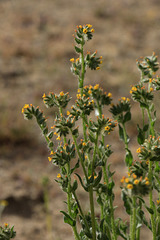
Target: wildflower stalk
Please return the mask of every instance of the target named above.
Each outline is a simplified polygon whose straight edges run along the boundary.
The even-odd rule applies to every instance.
[[[96,230],[95,217],[94,204],[93,191],[93,187],[94,186],[90,185],[89,189],[89,193],[90,207],[91,213],[92,229],[92,239],[95,240],[96,240]],[[83,94],[83,86],[85,74],[85,68],[84,53],[83,51],[84,39],[82,39],[81,48],[81,55],[82,67],[81,78],[79,84],[79,85],[81,88],[81,97]],[[96,140],[94,150],[93,156],[92,167],[92,174],[94,173],[94,169],[95,161],[96,151],[98,138],[98,134],[97,133]],[[84,140],[87,141],[86,131],[85,116],[83,113],[82,120],[83,128]]]

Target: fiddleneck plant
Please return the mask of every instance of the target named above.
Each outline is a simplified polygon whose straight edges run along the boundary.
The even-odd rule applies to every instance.
[[[129,138],[125,124],[131,120],[131,102],[129,98],[122,97],[116,105],[112,102],[112,93],[106,92],[97,84],[94,86],[84,84],[87,68],[94,70],[99,70],[102,62],[102,57],[97,57],[97,51],[92,53],[84,50],[85,43],[92,39],[94,31],[91,24],[87,24],[83,26],[77,26],[74,36],[75,44],[75,50],[78,55],[78,59],[70,58],[71,70],[78,80],[78,87],[77,98],[71,108],[66,110],[68,103],[71,99],[68,92],[64,93],[62,90],[58,95],[52,92],[43,95],[43,101],[46,107],[57,107],[57,113],[53,124],[50,131],[47,123],[47,119],[39,108],[29,104],[25,104],[21,111],[26,119],[32,119],[34,116],[47,142],[50,152],[48,159],[51,163],[57,166],[59,170],[56,180],[66,194],[67,202],[67,211],[60,211],[64,216],[64,222],[69,224],[72,227],[75,240],[116,240],[120,237],[127,240],[139,240],[141,227],[144,225],[153,233],[153,240],[160,239],[160,182],[159,178],[160,168],[159,164],[160,158],[160,138],[158,133],[155,129],[156,115],[153,102],[154,92],[160,90],[160,79],[155,73],[158,69],[157,56],[153,55],[136,62],[141,73],[141,78],[137,85],[132,86],[130,93],[133,100],[139,103],[142,113],[142,126],[137,125],[138,156],[138,160],[133,160],[133,155],[129,147]],[[115,216],[114,195],[114,188],[115,184],[113,175],[116,173],[110,170],[110,166],[108,160],[113,152],[109,140],[112,136],[112,132],[118,125],[120,139],[124,142],[125,154],[125,163],[128,168],[128,176],[123,176],[121,180],[122,198],[126,212],[130,218],[129,222],[125,222],[119,217]],[[88,196],[89,202],[89,210],[83,209],[78,193],[80,184]],[[149,195],[149,206],[145,203],[144,195]],[[113,119],[107,117],[106,105],[109,112],[113,114]],[[99,208],[99,214],[95,213],[95,207],[97,201]],[[152,195],[157,193],[157,200],[155,203]],[[150,220],[147,220],[148,214],[150,215]],[[54,136],[58,142],[55,144]]]

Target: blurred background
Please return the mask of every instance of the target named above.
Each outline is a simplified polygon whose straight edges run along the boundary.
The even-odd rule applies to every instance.
[[[121,0],[115,1],[107,0],[5,0],[0,0],[0,127],[0,200],[7,200],[8,204],[3,213],[1,223],[6,222],[14,226],[17,231],[17,240],[52,240],[73,239],[70,227],[63,223],[63,216],[59,211],[65,209],[64,203],[65,197],[54,180],[58,170],[48,162],[48,149],[35,122],[25,121],[21,113],[21,109],[25,103],[32,103],[39,106],[51,118],[56,113],[52,110],[46,110],[42,101],[42,94],[51,91],[58,93],[63,90],[72,96],[76,93],[77,85],[77,80],[70,71],[70,64],[69,59],[75,56],[73,45],[74,41],[72,36],[77,25],[92,24],[95,31],[93,40],[87,43],[86,49],[92,52],[97,50],[99,56],[103,55],[103,63],[100,71],[88,71],[86,78],[86,84],[94,84],[99,83],[107,92],[111,92],[115,100],[122,96],[130,97],[129,92],[131,84],[135,84],[139,79],[139,74],[136,64],[136,59],[142,56],[152,55],[153,51],[159,55],[160,43],[160,0],[149,1]],[[116,143],[117,137],[115,136],[113,146],[115,152],[111,160],[113,169],[118,170],[115,178],[117,182],[116,191],[120,195],[120,179],[125,171],[123,161],[124,152],[123,144]],[[43,197],[44,193],[43,180],[47,175],[49,179],[48,190],[51,228],[47,222]],[[131,124],[128,130],[131,137],[131,148],[135,149],[136,126]],[[116,213],[126,218],[125,211],[117,200],[119,207]],[[138,118],[137,105],[133,102],[133,120]],[[87,204],[85,200],[83,206],[87,210]],[[147,232],[146,240],[151,239]],[[86,197],[80,193],[82,200]]]

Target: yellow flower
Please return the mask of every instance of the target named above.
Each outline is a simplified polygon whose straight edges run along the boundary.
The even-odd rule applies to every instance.
[[[100,56],[99,59],[102,59],[102,56]]]
[[[70,113],[71,112],[67,111],[67,115],[70,115]]]
[[[126,99],[126,97],[121,97],[121,98],[124,102]]]
[[[83,30],[83,33],[87,34],[85,33],[87,33],[87,29],[85,27]]]
[[[133,185],[132,184],[128,184],[127,187],[129,189],[133,189]]]
[[[86,24],[87,27],[90,28],[93,26],[90,24]]]
[[[43,98],[47,97],[46,96],[45,92],[42,97]]]
[[[138,176],[133,173],[133,175],[132,175],[135,180],[137,177]]]
[[[91,29],[92,34],[95,30],[93,29]]]
[[[139,182],[139,180],[137,178],[135,181],[134,179],[134,183],[136,186]]]
[[[60,93],[60,96],[64,96],[64,92],[62,90]]]
[[[53,159],[50,157],[48,157],[48,160],[51,161]]]
[[[112,94],[110,93],[108,93],[108,97],[112,97]]]
[[[7,228],[9,225],[10,224],[6,223],[3,225]]]
[[[128,183],[129,181],[129,179],[127,178],[125,178],[125,182]]]
[[[100,61],[100,63],[101,65],[103,61]]]
[[[136,87],[132,87],[131,91],[137,91],[137,88]]]
[[[99,88],[99,84],[96,84],[94,87],[95,91],[96,90]]]
[[[55,139],[57,140],[61,140],[61,137],[59,136]]]
[[[122,178],[120,182],[123,183],[124,183],[124,178]]]
[[[88,93],[91,94],[92,92],[93,91],[89,90]]]
[[[74,62],[74,58],[71,58],[70,61],[73,62]]]
[[[61,174],[59,172],[57,175],[57,178],[61,178]]]
[[[84,142],[81,144],[84,146],[86,146],[86,143]]]
[[[109,131],[110,129],[109,125],[108,127],[107,125],[105,128],[105,131]]]
[[[25,109],[29,108],[30,107],[29,104],[25,104],[22,109],[22,113],[24,113]]]
[[[147,182],[146,180],[145,185],[149,185],[150,184],[148,180]]]
[[[151,86],[150,91],[152,92],[154,90]]]
[[[159,206],[160,204],[160,200],[158,200],[156,201]]]
[[[96,70],[99,70],[100,68],[101,67],[96,67]]]
[[[138,148],[136,152],[139,153],[141,152],[141,148]]]

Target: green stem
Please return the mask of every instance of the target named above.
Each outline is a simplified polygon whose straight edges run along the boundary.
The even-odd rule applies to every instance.
[[[111,196],[109,197],[110,207],[110,215],[111,219],[112,233],[112,238],[113,240],[117,240],[117,237],[115,225],[114,214],[113,201],[113,197]],[[106,171],[106,165],[102,167],[103,172],[104,176],[104,179],[107,185],[108,185],[109,181],[108,182],[108,177]]]
[[[96,230],[95,217],[94,206],[93,191],[93,187],[92,184],[89,188],[89,192],[90,206],[91,214],[92,228],[92,240],[96,240]]]
[[[128,143],[126,130],[125,125],[123,122],[122,125],[124,137],[125,148],[128,149]]]
[[[110,208],[111,214],[110,212],[111,217],[111,221],[112,231],[112,236],[113,240],[117,240],[116,228],[115,227],[114,215],[113,200],[113,196],[110,196]]]
[[[83,88],[85,73],[85,63],[84,59],[83,46],[83,42],[81,45],[81,57],[82,65],[81,78],[81,87],[82,91],[81,92],[81,96],[83,93]]]
[[[68,185],[67,198],[68,212],[70,216],[72,215],[71,208],[71,199],[72,195],[71,190],[71,179],[69,173],[70,175],[70,165],[68,162],[67,166],[68,178]],[[78,234],[76,226],[72,226],[72,227],[74,234],[76,240],[80,240],[79,234]]]
[[[89,190],[90,207],[91,212],[92,228],[92,239],[95,240],[96,240],[96,231],[95,216],[94,206],[93,191],[93,187],[94,186],[90,185]],[[94,167],[95,163],[96,153],[98,138],[98,132],[96,135],[96,139],[94,147],[93,157],[92,162],[92,174],[94,174]]]
[[[142,106],[142,118],[143,128],[145,124],[144,119],[144,108]]]
[[[156,240],[156,227],[154,214],[150,214],[151,220],[152,232],[153,236],[153,240]],[[149,171],[148,175],[150,184],[152,184],[153,179],[152,166],[153,164],[150,160],[149,163]],[[150,207],[153,211],[154,207],[153,204],[153,200],[152,187],[151,188],[149,194],[149,199]]]
[[[141,228],[139,227],[140,228],[136,229],[136,240],[140,240],[140,232]],[[141,211],[142,207],[142,203],[139,199],[139,203],[138,204],[140,208]]]
[[[87,228],[88,232],[90,232],[89,225],[88,227],[88,222],[87,222],[82,209],[76,194],[74,190],[73,194],[76,201],[81,215]]]
[[[76,150],[78,154],[78,156],[80,160],[83,170],[86,180],[88,180],[88,176],[86,171],[84,163],[80,153],[76,138],[72,133],[73,140],[75,144]]]
[[[148,117],[149,119],[150,127],[151,135],[154,136],[155,136],[155,133],[154,128],[152,124],[152,119],[151,114],[149,110],[149,108],[147,108]]]
[[[132,198],[132,211],[131,216],[132,214],[131,218],[130,227],[130,238],[131,240],[135,240],[136,232],[136,198],[134,195]]]
[[[113,240],[116,240],[117,238],[115,225],[114,216],[113,200],[112,195],[109,200],[110,204],[110,209],[111,213],[110,214],[111,218],[111,222],[113,237],[112,235]],[[103,176],[104,174],[104,180],[108,186],[109,181],[106,170],[107,159],[106,158],[105,166],[102,166]],[[98,101],[97,102],[98,110],[100,118],[102,118],[102,109]],[[104,137],[102,134],[102,142],[104,146]],[[103,217],[103,214],[102,215]]]

